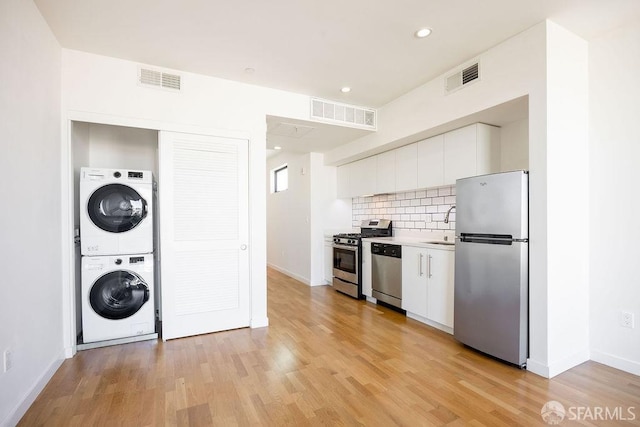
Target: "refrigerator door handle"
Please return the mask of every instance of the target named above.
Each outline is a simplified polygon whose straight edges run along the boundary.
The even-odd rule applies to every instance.
[[[475,243],[492,244],[511,245],[514,241],[518,241],[510,235],[481,234],[462,233],[459,239],[462,242]]]

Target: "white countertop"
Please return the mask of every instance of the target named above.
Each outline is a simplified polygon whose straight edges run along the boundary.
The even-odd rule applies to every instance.
[[[439,244],[436,242],[444,242],[444,239],[436,239],[424,237],[374,237],[372,238],[363,238],[363,241],[385,243],[391,243],[399,245],[419,247],[424,247],[426,248],[453,251],[455,250],[455,244]],[[449,239],[448,243],[454,243],[454,239]]]

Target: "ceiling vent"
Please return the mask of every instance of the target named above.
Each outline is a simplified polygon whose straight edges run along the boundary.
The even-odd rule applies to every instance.
[[[156,70],[140,67],[138,74],[138,83],[145,86],[167,89],[177,91],[181,90],[181,75],[172,74]]]
[[[445,78],[445,92],[450,93],[454,92],[472,83],[480,80],[480,75],[479,62],[476,62],[471,65],[455,73],[450,75]]]
[[[311,120],[336,124],[352,127],[362,128],[372,130],[377,130],[377,111],[374,109],[361,107],[315,98],[311,98]]]

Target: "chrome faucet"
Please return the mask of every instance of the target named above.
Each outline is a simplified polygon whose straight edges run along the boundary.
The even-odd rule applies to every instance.
[[[444,221],[444,223],[449,223],[449,217],[452,210],[456,208],[455,204],[454,206],[453,204],[448,210],[446,213]]]

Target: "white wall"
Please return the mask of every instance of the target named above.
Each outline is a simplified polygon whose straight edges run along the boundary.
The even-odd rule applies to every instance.
[[[310,237],[310,207],[311,203],[310,182],[311,171],[309,154],[296,154],[284,153],[277,156],[271,157],[267,162],[267,184],[270,178],[272,170],[286,164],[288,168],[288,189],[284,191],[273,193],[267,187],[267,264],[307,284],[310,284],[310,253],[311,249]]]
[[[89,129],[90,158],[88,166],[100,168],[139,169],[152,171],[156,179],[158,175],[158,132],[153,130],[108,125],[90,124]]]
[[[586,231],[589,227],[588,130],[588,47],[587,42],[557,25],[550,23],[547,27],[547,135],[546,148],[547,248],[547,291],[548,361],[549,375],[553,376],[589,359],[589,237]],[[567,220],[567,212],[575,213]],[[567,251],[567,239],[572,243]]]
[[[0,132],[2,136],[0,164],[4,179],[0,187],[0,199],[3,207],[0,211],[0,234],[3,243],[0,250],[3,274],[2,281],[3,304],[0,313],[0,358],[4,349],[11,349],[13,356],[13,367],[4,374],[0,368],[0,425],[15,425],[64,359],[62,336],[61,298],[60,215],[61,210],[59,181],[60,173],[60,47],[32,1],[6,0],[0,3],[0,82]]]
[[[503,125],[500,129],[501,153],[500,166],[502,171],[521,170],[529,170],[529,163],[528,159],[529,147],[528,133],[529,129],[528,124],[528,119],[523,119]]]
[[[350,201],[336,199],[336,167],[325,166],[323,155],[318,153],[296,154],[284,153],[267,159],[268,180],[272,170],[284,164],[289,166],[289,190],[277,193],[271,193],[267,185],[267,263],[272,267],[311,286],[324,285],[324,235],[337,230],[346,231],[351,230],[351,205]]]
[[[586,180],[588,163],[587,148],[587,128],[586,43],[550,21],[545,21],[505,41],[472,59],[479,59],[481,64],[481,80],[452,94],[444,95],[442,75],[379,109],[379,131],[325,154],[329,164],[340,164],[396,144],[447,124],[458,123],[466,117],[525,95],[529,101],[528,136],[529,145],[530,197],[530,352],[527,369],[544,376],[553,376],[588,358],[588,297],[584,296],[589,281],[585,262],[589,240],[583,232],[572,243],[578,249],[566,255],[566,239],[561,239],[564,224],[573,232],[587,224],[584,216],[573,222],[563,219],[572,206],[585,210],[588,197],[585,188],[576,187],[577,181]],[[571,300],[570,311],[566,311],[568,294],[581,293]],[[567,164],[577,170],[575,175],[567,174]]]
[[[325,259],[324,242],[324,236],[328,234],[334,234],[338,232],[345,232],[351,229],[352,204],[347,200],[337,198],[337,168],[333,166],[324,166],[324,154],[311,153],[310,157],[311,169],[311,221],[310,231],[311,235],[311,276],[310,281],[312,286],[324,284],[324,266],[326,262],[333,262]]]
[[[592,41],[589,48],[590,130],[590,230],[591,241],[589,258],[591,267],[590,296],[591,355],[594,360],[640,375],[640,282],[638,271],[640,232],[640,177],[638,170],[640,155],[640,127],[637,122],[640,115],[640,87],[637,83],[637,71],[640,67],[640,20]],[[622,328],[619,323],[622,310],[635,314],[635,329]]]
[[[67,285],[63,288],[64,338],[66,355],[71,356],[75,352],[73,280],[66,281],[73,276],[72,250],[69,241],[72,230],[73,194],[70,175],[72,154],[68,142],[68,122],[72,120],[169,131],[201,133],[215,132],[223,135],[249,139],[250,242],[252,303],[251,326],[266,326],[268,322],[266,308],[266,245],[265,144],[267,114],[302,119],[309,118],[309,98],[306,96],[234,82],[206,76],[171,70],[182,75],[182,91],[178,93],[144,87],[137,84],[138,63],[64,49],[62,53],[62,121],[63,125],[62,146],[63,173],[62,196],[63,209],[62,230],[63,276]]]

